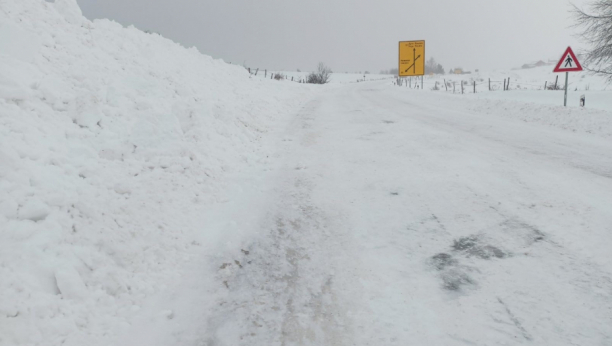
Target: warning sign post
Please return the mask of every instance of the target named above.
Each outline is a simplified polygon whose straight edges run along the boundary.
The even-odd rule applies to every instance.
[[[555,68],[553,72],[558,73],[566,72],[565,87],[564,102],[564,106],[567,106],[568,79],[569,72],[575,72],[584,71],[581,65],[573,51],[570,46],[568,47],[558,63]]]

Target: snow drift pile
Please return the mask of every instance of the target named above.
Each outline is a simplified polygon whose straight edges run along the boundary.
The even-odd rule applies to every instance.
[[[203,55],[193,48],[186,49],[158,35],[145,33],[107,20],[91,22],[84,18],[75,0],[56,0],[54,4],[40,0],[0,0],[0,345],[82,345],[107,344],[104,336],[126,326],[144,298],[164,288],[163,283],[173,278],[195,242],[192,235],[205,227],[196,222],[198,211],[222,197],[223,177],[265,157],[262,138],[278,121],[277,117],[307,98],[307,87],[296,86],[284,91],[282,83],[250,79],[246,70]]]

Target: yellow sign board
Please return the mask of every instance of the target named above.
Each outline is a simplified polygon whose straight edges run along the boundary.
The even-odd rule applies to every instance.
[[[399,42],[399,77],[412,76],[421,76],[425,74],[425,40],[419,41],[405,41]]]

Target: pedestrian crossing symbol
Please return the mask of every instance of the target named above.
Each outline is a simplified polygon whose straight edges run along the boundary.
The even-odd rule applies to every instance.
[[[555,67],[554,72],[573,72],[584,71],[581,65],[573,51],[569,46],[563,55],[561,59]]]

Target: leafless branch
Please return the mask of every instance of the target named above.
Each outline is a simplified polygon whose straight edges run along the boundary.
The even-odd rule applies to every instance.
[[[574,15],[575,21],[574,27],[581,29],[580,37],[592,47],[586,54],[585,65],[588,71],[605,76],[609,82],[612,82],[612,0],[595,0],[587,7],[587,11],[582,9],[573,4],[572,14]]]

